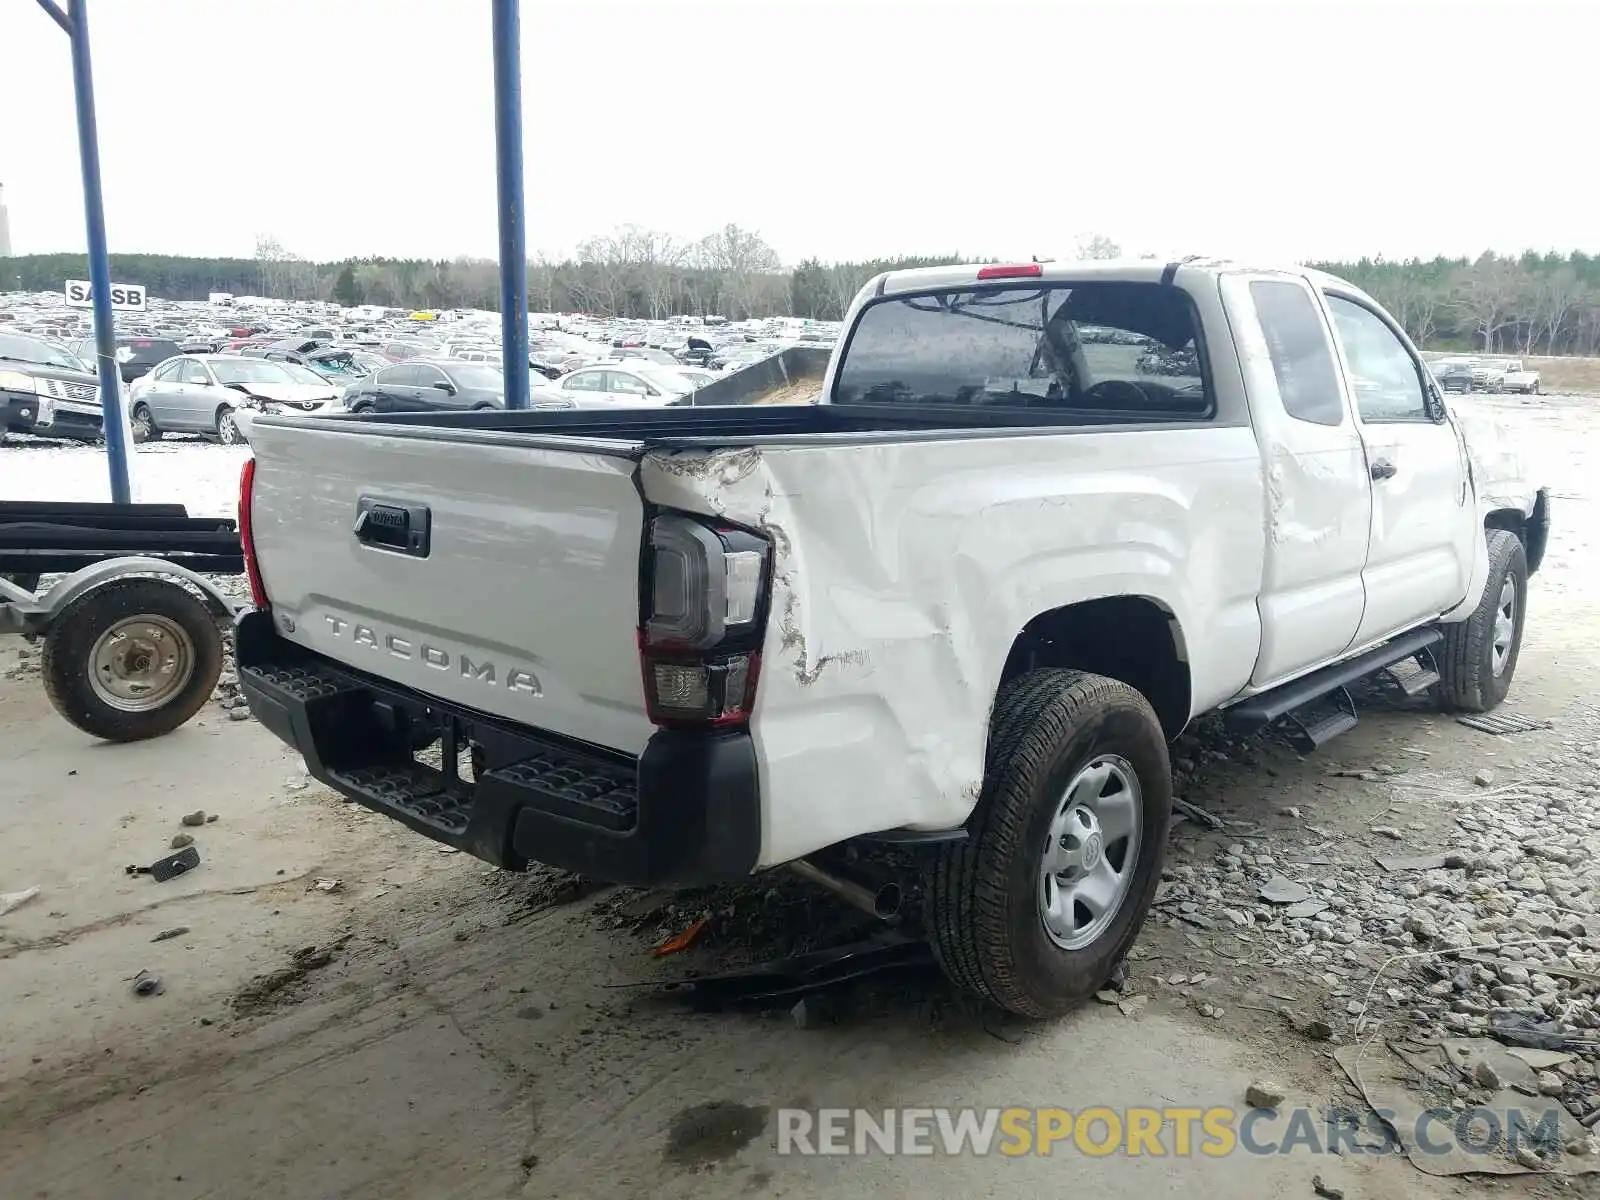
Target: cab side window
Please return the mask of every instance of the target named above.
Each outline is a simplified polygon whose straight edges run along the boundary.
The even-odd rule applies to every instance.
[[[1330,295],[1326,299],[1352,375],[1351,381],[1363,423],[1431,421],[1423,375],[1417,363],[1386,322],[1369,309],[1345,298]]]
[[[1249,285],[1259,324],[1265,338],[1282,403],[1289,417],[1335,428],[1344,422],[1344,400],[1326,326],[1309,292],[1303,285],[1285,280],[1258,280]]]

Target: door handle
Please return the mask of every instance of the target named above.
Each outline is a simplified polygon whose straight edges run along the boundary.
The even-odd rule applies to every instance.
[[[1387,460],[1380,459],[1372,462],[1370,466],[1370,477],[1375,481],[1385,480],[1394,477],[1397,473],[1397,468]]]

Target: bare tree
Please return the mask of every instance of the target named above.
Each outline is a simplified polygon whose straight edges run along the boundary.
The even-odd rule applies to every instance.
[[[1082,236],[1078,239],[1075,254],[1077,260],[1105,260],[1123,257],[1123,249],[1119,244],[1103,234],[1096,233]]]
[[[1499,334],[1511,321],[1511,313],[1521,286],[1521,272],[1512,261],[1485,258],[1471,268],[1456,272],[1455,304],[1460,314],[1472,324],[1475,337],[1481,339],[1483,351],[1491,353],[1497,351]]]
[[[1554,354],[1558,337],[1569,319],[1574,309],[1583,299],[1586,293],[1573,268],[1563,267],[1541,278],[1537,294],[1537,322],[1530,321],[1530,327],[1537,325],[1545,342],[1547,354]]]

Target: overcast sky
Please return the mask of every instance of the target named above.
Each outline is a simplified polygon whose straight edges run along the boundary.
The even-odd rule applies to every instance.
[[[529,249],[559,253],[624,221],[691,238],[729,221],[760,231],[786,261],[957,251],[1003,257],[1069,253],[1080,235],[1100,231],[1133,251],[1294,260],[1600,247],[1593,140],[1600,19],[1592,0],[1482,5],[1408,0],[1276,0],[1256,5],[1126,0],[911,0],[524,0],[523,53]],[[249,256],[261,234],[306,257],[495,255],[491,22],[488,0],[89,0],[111,250]],[[0,113],[0,173],[17,253],[83,249],[84,237],[67,38],[30,0],[0,0],[5,112]]]

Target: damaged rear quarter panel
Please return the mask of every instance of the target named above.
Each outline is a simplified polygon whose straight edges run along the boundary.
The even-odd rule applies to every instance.
[[[1197,712],[1243,686],[1260,636],[1255,601],[1263,552],[1263,493],[1258,451],[1248,427],[1049,433],[1019,436],[649,454],[640,467],[643,493],[656,504],[720,516],[767,532],[775,546],[773,597],[752,729],[762,773],[763,865],[782,862],[851,836],[904,826],[931,829],[957,827],[969,814],[981,789],[989,710],[1014,639],[1032,617],[1065,604],[1117,594],[1149,597],[1167,608],[1185,630]]]

